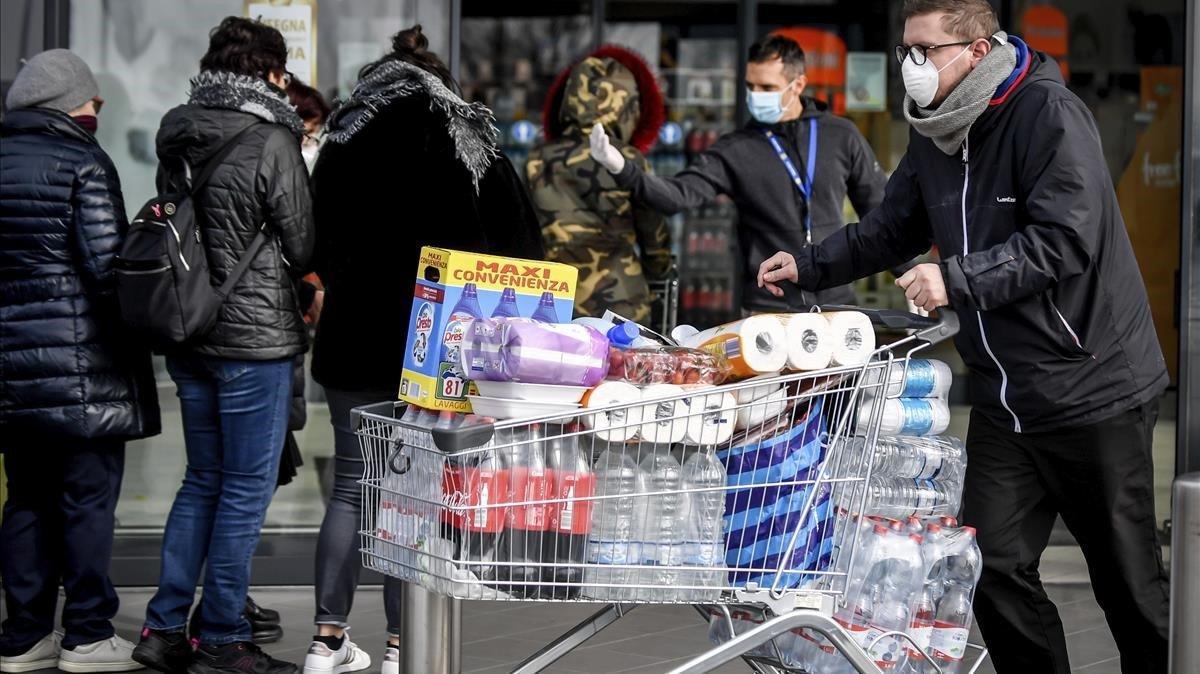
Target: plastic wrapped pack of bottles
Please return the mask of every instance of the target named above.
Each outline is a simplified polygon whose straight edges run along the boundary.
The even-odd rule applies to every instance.
[[[868,373],[865,384],[872,385],[870,392],[859,401],[858,416],[860,429],[865,429],[874,415],[881,412],[879,436],[935,436],[944,433],[948,427],[950,418],[948,399],[953,374],[947,364],[939,360],[912,359],[896,363],[885,370],[873,370]],[[886,376],[886,385],[881,381]]]

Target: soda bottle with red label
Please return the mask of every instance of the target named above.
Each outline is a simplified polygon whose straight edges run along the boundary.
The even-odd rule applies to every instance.
[[[549,523],[548,512],[549,481],[545,462],[544,445],[540,426],[532,425],[528,427],[497,433],[497,439],[503,446],[500,450],[501,465],[507,470],[511,498],[505,525],[508,554],[503,574],[511,583],[507,589],[512,594],[525,597],[539,596],[543,539]]]
[[[580,593],[588,535],[591,524],[595,479],[589,459],[580,448],[578,432],[582,429],[577,423],[563,427],[555,427],[546,439],[548,475],[550,498],[554,500],[548,511],[549,520],[548,535],[544,537],[545,548],[542,560],[555,564],[543,568],[542,579],[559,585],[550,586],[543,594],[559,599],[576,598]]]
[[[462,542],[461,547],[462,558],[467,562],[466,568],[480,580],[493,582],[499,579],[500,574],[496,563],[500,561],[501,539],[507,515],[508,491],[509,482],[507,472],[502,466],[499,458],[493,450],[488,450],[462,469],[461,476],[462,492],[465,497],[465,507],[461,521]]]

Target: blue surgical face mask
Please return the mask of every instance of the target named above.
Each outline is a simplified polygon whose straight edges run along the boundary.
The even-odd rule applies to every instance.
[[[750,114],[756,120],[765,124],[773,124],[778,122],[782,117],[785,111],[782,101],[783,94],[788,90],[788,87],[781,91],[765,91],[761,92],[747,91],[747,103]]]

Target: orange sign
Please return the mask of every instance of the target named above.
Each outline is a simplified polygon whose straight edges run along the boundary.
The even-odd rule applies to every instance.
[[[1020,35],[1033,50],[1041,51],[1052,57],[1059,63],[1065,81],[1069,78],[1068,56],[1069,52],[1068,27],[1067,17],[1061,10],[1049,5],[1035,5],[1028,8],[1022,16],[1021,22],[1022,30]]]
[[[774,34],[790,38],[800,45],[805,54],[806,74],[808,83],[806,93],[817,98],[830,102],[834,114],[845,114],[845,72],[847,48],[845,43],[837,34],[825,30],[801,26],[778,29]]]

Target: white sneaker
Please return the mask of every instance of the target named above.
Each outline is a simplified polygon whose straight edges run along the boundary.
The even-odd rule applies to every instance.
[[[399,674],[399,652],[398,647],[393,646],[389,646],[386,651],[381,669],[381,674]]]
[[[357,646],[346,635],[343,639],[342,647],[335,651],[322,642],[312,641],[305,659],[303,670],[304,674],[343,674],[367,669],[371,665],[371,660],[368,654]]]
[[[55,667],[58,661],[61,645],[62,633],[52,632],[34,645],[22,655],[0,658],[0,672],[7,674],[17,674]]]
[[[57,665],[59,669],[72,674],[87,674],[111,672],[122,672],[143,669],[143,666],[132,659],[132,653],[135,647],[133,643],[119,637],[115,636],[108,639],[75,647],[73,650],[65,648],[61,650]]]

